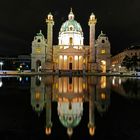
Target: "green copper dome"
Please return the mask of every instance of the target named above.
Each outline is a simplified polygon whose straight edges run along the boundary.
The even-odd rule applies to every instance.
[[[82,32],[82,30],[81,26],[76,20],[72,19],[68,20],[62,24],[60,31],[61,32],[69,31],[73,31]]]
[[[74,15],[72,11],[72,8],[68,16],[68,20],[62,24],[60,31],[61,32],[69,31],[73,31],[82,32],[82,29],[80,24],[75,20],[74,19]]]
[[[59,116],[60,121],[63,125],[64,126],[68,128],[72,128],[77,126],[80,122],[81,120],[81,116],[69,115],[65,115],[63,116]]]

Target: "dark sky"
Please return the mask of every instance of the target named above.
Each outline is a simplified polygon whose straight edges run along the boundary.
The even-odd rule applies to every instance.
[[[133,44],[137,44],[140,43],[140,0],[80,0],[66,0],[64,1],[56,0],[5,0],[0,2],[0,56],[5,55],[30,54],[31,52],[31,43],[35,34],[41,29],[46,37],[47,26],[46,26],[45,19],[50,10],[54,16],[55,23],[54,30],[54,44],[58,44],[58,33],[60,29],[62,23],[67,20],[67,16],[70,10],[71,6],[75,15],[75,19],[80,23],[83,29],[85,41],[85,44],[88,44],[89,37],[89,33],[88,20],[91,13],[93,11],[97,18],[96,31],[96,39],[102,29],[108,36],[111,43],[111,49],[112,55],[128,47]]]

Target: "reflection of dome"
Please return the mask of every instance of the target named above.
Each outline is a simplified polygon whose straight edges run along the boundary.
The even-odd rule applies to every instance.
[[[75,127],[80,123],[83,112],[83,103],[81,102],[72,103],[66,102],[61,102],[59,103],[58,104],[58,113],[60,121],[62,124],[64,126],[68,128],[72,128]]]
[[[77,126],[80,122],[81,120],[81,116],[71,115],[66,115],[62,116],[59,116],[60,121],[63,125],[64,126],[68,128],[72,128]]]

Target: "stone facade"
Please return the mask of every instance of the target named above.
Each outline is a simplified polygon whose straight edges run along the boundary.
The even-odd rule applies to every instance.
[[[97,40],[95,40],[95,27],[97,20],[94,14],[92,13],[89,19],[88,26],[89,24],[89,45],[84,45],[84,35],[80,24],[74,19],[75,17],[72,11],[73,10],[71,10],[68,16],[68,20],[62,24],[59,34],[58,39],[58,45],[53,45],[53,28],[54,22],[52,14],[50,13],[46,21],[47,25],[47,40],[45,39],[43,34],[41,32],[36,35],[32,43],[32,49],[31,58],[32,64],[31,66],[32,70],[36,71],[37,72],[41,70],[44,71],[96,71],[105,72],[110,70],[110,43],[107,36],[101,32],[101,34],[99,35]]]

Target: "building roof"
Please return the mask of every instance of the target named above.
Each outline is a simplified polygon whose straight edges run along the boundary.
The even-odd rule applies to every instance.
[[[37,36],[44,36],[42,33],[41,29],[39,33],[37,33]]]
[[[106,33],[105,35],[103,32],[102,30],[100,34],[98,37],[98,38],[101,37],[106,37]]]
[[[136,50],[140,49],[140,45],[133,45],[128,48],[126,49],[129,50]]]
[[[75,127],[79,124],[81,120],[81,116],[77,116],[73,115],[75,116],[71,115],[66,115],[62,116],[59,116],[60,121],[63,125],[64,126],[68,128],[70,127],[71,128]]]

